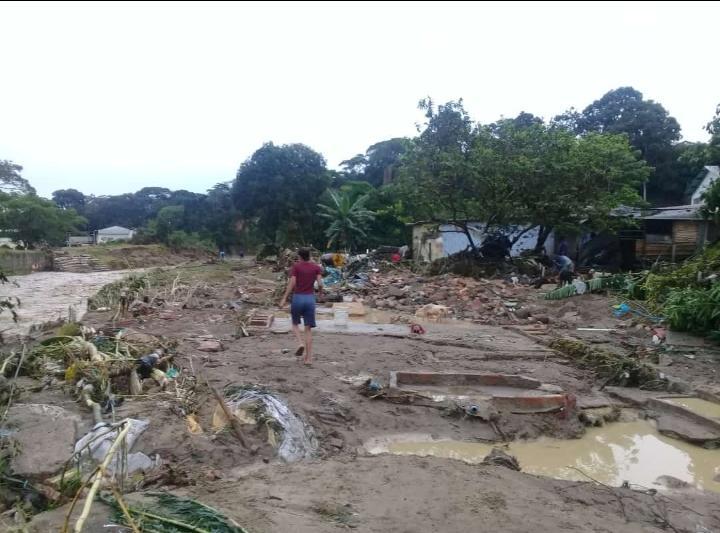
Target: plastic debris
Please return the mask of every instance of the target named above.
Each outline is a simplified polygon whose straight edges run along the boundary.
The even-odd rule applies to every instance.
[[[286,462],[290,462],[313,457],[318,449],[318,444],[312,427],[305,423],[292,412],[285,402],[266,390],[252,387],[245,387],[231,386],[226,388],[225,395],[226,403],[233,413],[241,407],[249,410],[267,421],[272,421],[268,425],[268,437],[271,443],[277,440],[278,456]]]
[[[149,427],[149,422],[133,419],[127,419],[117,424],[100,423],[95,425],[91,431],[76,442],[75,453],[81,458],[89,456],[94,461],[99,463],[104,459],[118,434],[122,430],[124,423],[129,423],[130,427],[126,439],[126,449],[130,450],[139,437]],[[124,458],[121,453],[114,457],[108,466],[108,471],[112,474],[124,470],[128,475],[138,471],[147,471],[158,464],[142,452],[135,452],[127,454]]]

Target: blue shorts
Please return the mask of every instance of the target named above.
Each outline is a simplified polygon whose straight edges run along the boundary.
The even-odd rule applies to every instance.
[[[291,307],[291,315],[293,325],[299,325],[302,317],[303,324],[307,327],[313,328],[316,327],[315,312],[315,296],[312,294],[294,294],[292,298]]]

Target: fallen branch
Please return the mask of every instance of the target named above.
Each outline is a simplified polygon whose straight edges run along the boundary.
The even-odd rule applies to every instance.
[[[248,449],[248,447],[244,438],[240,424],[236,417],[234,416],[225,402],[222,396],[215,388],[210,385],[208,379],[204,378],[207,385],[220,405],[232,428],[243,448]]]

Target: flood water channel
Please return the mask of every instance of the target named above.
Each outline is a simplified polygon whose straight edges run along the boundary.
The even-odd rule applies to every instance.
[[[506,451],[517,458],[523,472],[559,479],[588,482],[588,476],[607,485],[620,486],[624,482],[649,488],[664,489],[657,481],[661,476],[671,476],[700,489],[720,492],[720,450],[707,449],[661,435],[652,421],[639,419],[627,422],[618,422],[588,429],[582,438],[565,440],[546,437],[530,441],[515,441],[508,444]],[[369,454],[387,453],[401,455],[433,456],[461,460],[471,463],[480,463],[494,446],[490,444],[440,439],[434,440],[427,435],[409,434],[374,439],[365,446]]]

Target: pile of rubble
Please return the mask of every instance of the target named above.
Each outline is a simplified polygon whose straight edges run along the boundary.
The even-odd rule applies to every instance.
[[[533,309],[523,304],[537,297],[534,289],[516,282],[499,279],[490,280],[469,278],[451,275],[427,278],[404,271],[384,274],[372,274],[363,288],[357,292],[361,294],[364,303],[371,307],[394,311],[416,313],[418,309],[429,304],[444,306],[450,309],[455,318],[464,319],[486,324],[515,323],[526,320],[532,315]],[[535,317],[543,321],[547,321],[542,317]]]

